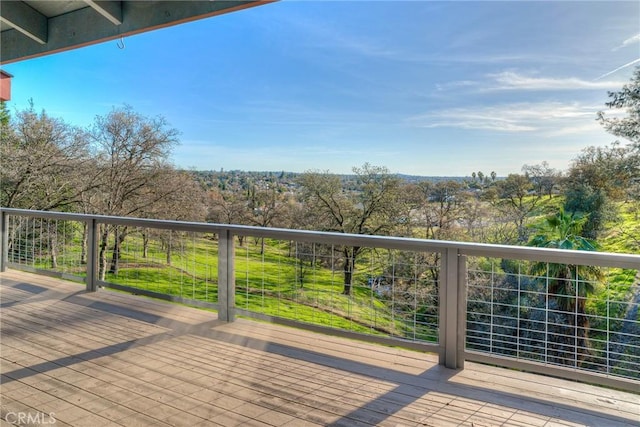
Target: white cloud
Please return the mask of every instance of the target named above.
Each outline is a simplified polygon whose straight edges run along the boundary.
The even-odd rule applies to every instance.
[[[611,90],[620,87],[626,83],[623,81],[616,81],[610,80],[598,81],[602,78],[618,70],[634,64],[630,63],[623,66],[592,81],[582,79],[575,77],[566,77],[562,78],[525,75],[512,71],[507,71],[486,75],[487,80],[468,80],[448,82],[448,83],[436,85],[437,90],[453,89],[462,87],[467,88],[475,88],[480,92],[503,91],[538,91],[551,90],[555,91],[572,90]]]
[[[608,89],[621,86],[622,82],[606,81],[590,81],[581,79],[574,77],[563,78],[543,77],[534,77],[522,75],[514,72],[503,72],[501,73],[489,75],[493,80],[494,86],[488,88],[494,90],[564,90],[587,89]]]
[[[459,108],[447,109],[428,113],[408,118],[407,123],[415,127],[432,128],[453,128],[483,130],[502,132],[536,132],[548,136],[554,136],[589,133],[599,129],[595,121],[597,106],[576,103],[566,104],[555,102],[542,102],[540,103],[513,103],[494,106],[480,106],[473,108]]]
[[[620,45],[613,49],[613,51],[615,51],[628,46],[635,43],[640,43],[640,33],[639,33],[623,41]]]
[[[388,39],[383,36],[374,34],[368,35],[360,34],[322,20],[314,20],[298,15],[295,19],[288,17],[282,17],[283,25],[296,30],[298,37],[293,43],[299,43],[303,48],[302,52],[311,48],[317,56],[318,52],[314,49],[325,49],[333,55],[339,52],[377,58],[390,58],[400,54],[394,48],[390,48]]]
[[[445,91],[451,88],[462,88],[467,87],[465,88],[477,86],[477,81],[467,80],[460,80],[462,81],[448,82],[450,83],[440,84],[436,84],[436,90],[441,91]]]
[[[567,126],[559,128],[555,130],[551,130],[546,133],[546,136],[553,137],[558,137],[570,135],[581,134],[585,134],[595,132],[602,131],[602,126],[595,120],[582,124],[578,124],[574,126]]]

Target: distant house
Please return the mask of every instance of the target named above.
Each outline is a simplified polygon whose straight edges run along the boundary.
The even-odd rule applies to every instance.
[[[0,101],[9,101],[11,98],[11,83],[12,75],[0,69]]]

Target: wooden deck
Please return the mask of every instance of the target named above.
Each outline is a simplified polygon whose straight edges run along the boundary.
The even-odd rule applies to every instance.
[[[379,346],[241,319],[231,325],[218,322],[214,313],[111,291],[85,293],[82,285],[14,271],[0,274],[1,338],[1,425],[19,424],[21,415],[24,425],[85,426],[259,426],[491,426],[619,426],[640,425],[640,395],[466,362],[465,371],[455,371],[438,366],[436,356]]]

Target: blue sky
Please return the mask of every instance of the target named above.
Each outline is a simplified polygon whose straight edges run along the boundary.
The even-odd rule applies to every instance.
[[[603,131],[594,118],[607,100],[607,91],[620,89],[640,63],[640,2],[520,1],[485,2],[381,1],[283,1],[126,38],[124,50],[115,41],[7,65],[2,68],[14,75],[10,109],[25,109],[32,98],[37,109],[83,127],[115,107],[128,104],[143,115],[161,115],[182,134],[172,158],[175,165],[183,168],[305,171],[311,169],[347,173],[366,162],[387,167],[393,172],[434,176],[463,176],[479,170],[503,175],[520,172],[522,165],[546,162],[563,171],[585,146],[609,144],[615,139]]]

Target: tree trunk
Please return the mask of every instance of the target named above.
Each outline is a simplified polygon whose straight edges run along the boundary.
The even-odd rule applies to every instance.
[[[121,249],[125,239],[127,235],[127,226],[120,230],[118,227],[115,228],[114,245],[112,252],[111,264],[110,269],[110,273],[117,275],[119,271],[121,255]]]
[[[297,281],[298,279],[300,289],[304,289],[304,281],[306,270],[302,260],[299,260],[298,264],[297,273]]]
[[[119,263],[121,256],[121,246],[124,240],[126,234],[126,230],[120,230],[117,226],[114,230],[114,245],[112,250],[111,263],[110,267],[109,272],[115,275],[117,275],[119,271]]]
[[[549,293],[553,294],[564,319],[564,325],[556,325],[551,329],[555,336],[550,339],[550,348],[557,350],[552,354],[557,357],[553,362],[571,366],[581,366],[591,354],[588,330],[590,326],[589,319],[585,314],[586,308],[586,297],[580,296],[574,280],[568,274],[560,274],[549,289]],[[577,266],[569,266],[571,270]]]
[[[168,266],[171,266],[171,254],[172,250],[171,246],[171,231],[169,231],[169,238],[166,243],[165,247],[166,253],[166,262]]]
[[[355,247],[351,248],[346,247],[343,249],[344,261],[344,286],[343,295],[351,295],[353,274],[355,270],[355,261],[360,249],[359,247]]]
[[[119,270],[120,248],[120,240],[116,230],[116,236],[114,240],[114,245],[112,251],[111,262],[109,270],[111,274],[117,275]]]
[[[142,233],[143,241],[143,249],[142,258],[146,259],[148,256],[149,237],[148,232],[147,233],[146,231]]]
[[[106,255],[109,233],[107,225],[103,225],[103,231],[100,244],[99,259],[99,280],[104,281],[106,277],[106,273],[107,259]]]
[[[521,216],[520,218],[519,216],[516,222],[518,238],[518,242],[526,242],[527,240],[527,230],[524,224],[526,218]]]
[[[576,303],[577,316],[576,317],[576,326],[577,348],[578,356],[577,354],[578,365],[581,366],[588,357],[592,355],[591,346],[589,338],[589,333],[590,323],[589,318],[586,314],[586,298],[578,295]]]
[[[440,281],[439,282],[440,270],[438,266],[439,265],[441,265],[441,256],[439,253],[435,253],[433,262],[427,264],[431,265],[428,269],[428,271],[433,281],[434,284],[435,282],[436,289],[439,289]]]
[[[56,269],[58,267],[57,256],[57,238],[56,233],[54,228],[54,231],[49,233],[49,246],[51,266],[52,269]]]
[[[81,255],[80,263],[83,264],[87,264],[87,254],[88,232],[88,227],[87,223],[84,223],[83,226],[82,236]]]

